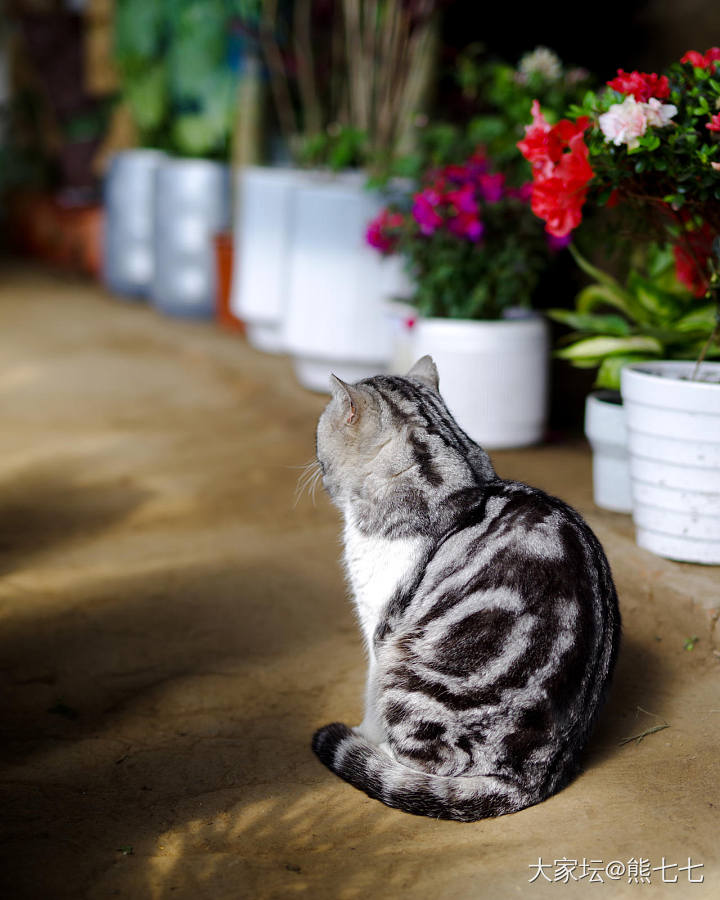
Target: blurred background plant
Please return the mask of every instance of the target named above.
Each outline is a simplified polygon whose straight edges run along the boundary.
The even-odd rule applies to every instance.
[[[399,154],[408,151],[415,117],[425,106],[433,77],[438,34],[437,1],[433,0],[348,0],[334,3],[294,0],[281,6],[276,0],[262,0],[260,37],[279,126],[290,157],[304,165],[325,166],[335,170],[363,165],[376,172],[388,169]]]
[[[254,48],[253,33],[258,31],[261,2],[257,0],[117,0],[115,18],[114,55],[120,75],[120,95],[130,108],[140,144],[183,156],[227,160],[236,116],[238,75],[244,59]]]
[[[415,141],[413,150],[397,163],[394,169],[395,173],[417,177],[422,170],[432,165],[442,165],[469,155],[479,145],[483,146],[510,183],[517,186],[530,179],[532,169],[517,151],[517,142],[523,135],[533,98],[539,95],[550,117],[559,118],[570,103],[579,102],[593,82],[593,77],[586,69],[566,66],[553,51],[545,47],[538,47],[522,56],[515,66],[493,58],[482,43],[473,43],[459,53],[453,65],[451,77],[458,89],[461,97],[451,121],[440,118],[431,121],[421,117],[415,120]]]

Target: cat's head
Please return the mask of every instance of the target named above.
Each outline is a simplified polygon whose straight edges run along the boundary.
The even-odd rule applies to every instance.
[[[423,401],[423,395],[430,392],[438,401],[438,372],[430,356],[423,356],[410,370],[404,378],[379,376],[350,385],[331,375],[332,398],[320,417],[317,430],[317,457],[323,473],[323,484],[333,501],[341,505],[371,481],[380,491],[383,482],[394,477],[410,464],[412,455],[409,445],[409,434],[421,424],[416,411]]]

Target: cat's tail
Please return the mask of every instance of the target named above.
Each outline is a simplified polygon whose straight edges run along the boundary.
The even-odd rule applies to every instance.
[[[313,737],[312,749],[321,761],[336,774],[372,798],[377,799],[387,805],[411,814],[469,822],[518,811],[544,798],[530,796],[511,780],[492,775],[462,776],[438,776],[421,772],[403,765],[374,744],[342,723],[334,723],[318,730]]]

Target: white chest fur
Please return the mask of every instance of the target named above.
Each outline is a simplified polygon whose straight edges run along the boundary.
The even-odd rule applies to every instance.
[[[390,539],[364,536],[354,524],[351,515],[347,515],[344,534],[345,562],[356,605],[360,623],[369,653],[372,659],[372,638],[379,619],[387,603],[399,584],[411,575],[420,557],[423,541],[421,537]]]

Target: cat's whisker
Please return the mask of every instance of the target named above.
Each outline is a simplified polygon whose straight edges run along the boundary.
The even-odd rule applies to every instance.
[[[302,466],[297,468],[302,468],[296,487],[293,508],[297,506],[304,493],[308,493],[311,497],[314,505],[315,503],[315,492],[318,481],[322,475],[322,471],[319,463],[316,458]]]

